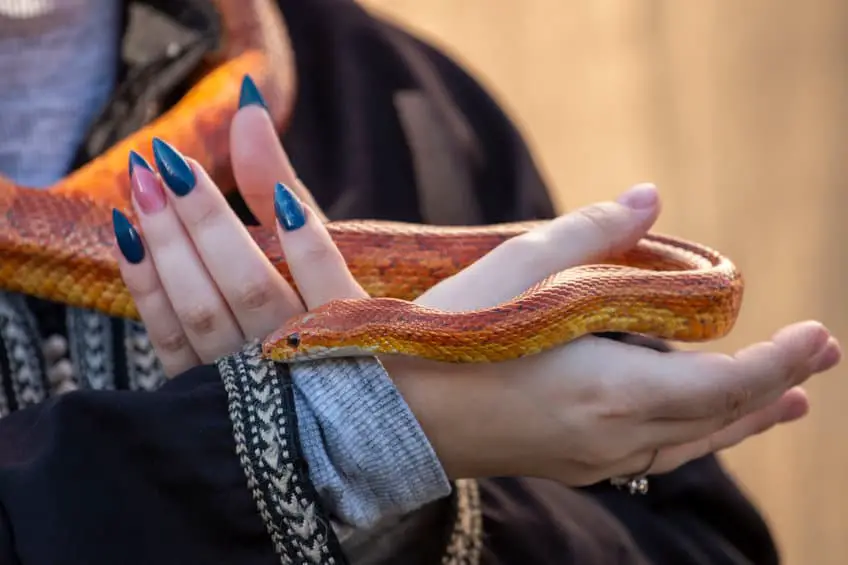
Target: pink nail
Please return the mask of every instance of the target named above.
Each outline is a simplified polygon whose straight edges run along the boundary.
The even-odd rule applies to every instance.
[[[142,167],[135,167],[133,171],[132,186],[133,195],[141,211],[146,214],[153,214],[163,209],[166,204],[166,198],[161,184],[159,180],[153,173]]]
[[[644,184],[638,184],[632,187],[618,198],[617,202],[632,209],[640,210],[652,208],[656,205],[658,199],[657,190],[653,184],[646,183]]]

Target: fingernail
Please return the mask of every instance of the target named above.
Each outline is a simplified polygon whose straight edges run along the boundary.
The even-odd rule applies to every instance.
[[[781,415],[780,420],[781,423],[788,423],[799,419],[807,415],[809,411],[809,405],[800,401],[791,403],[786,407]]]
[[[649,209],[656,205],[658,198],[656,187],[653,184],[647,183],[635,185],[618,197],[617,202],[632,209],[639,210]]]
[[[239,109],[252,105],[259,106],[267,110],[267,105],[258,88],[253,80],[249,75],[245,75],[242,82],[241,86],[239,102]]]
[[[164,191],[161,184],[152,171],[145,169],[139,167],[132,176],[132,190],[133,196],[141,211],[145,214],[153,214],[162,210],[166,205],[166,199]]]
[[[129,263],[136,264],[140,263],[145,258],[145,250],[139,234],[126,217],[118,209],[113,209],[113,226],[118,246],[122,254]]]
[[[155,161],[161,175],[167,186],[178,196],[186,196],[195,186],[196,182],[196,178],[190,166],[183,156],[174,148],[164,141],[158,138],[154,138],[153,143],[153,149]]]
[[[129,164],[128,168],[130,177],[132,177],[135,167],[142,167],[148,171],[153,172],[151,165],[138,153],[132,150],[129,153]]]
[[[301,203],[288,187],[281,183],[277,183],[275,190],[275,209],[278,220],[282,227],[287,231],[292,231],[300,228],[305,224],[306,218],[303,206]]]
[[[838,344],[834,341],[829,340],[814,356],[810,364],[812,372],[823,372],[829,370],[841,361],[842,354]]]

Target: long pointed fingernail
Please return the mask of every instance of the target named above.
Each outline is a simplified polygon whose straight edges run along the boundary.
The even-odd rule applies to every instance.
[[[154,156],[157,167],[166,185],[178,196],[184,196],[193,190],[196,184],[196,178],[189,164],[181,154],[168,143],[158,138],[153,139],[153,148]]]
[[[281,183],[277,183],[275,190],[275,199],[274,199],[276,215],[281,226],[287,231],[293,231],[303,226],[306,221],[305,211],[301,203],[288,187]]]
[[[113,209],[113,228],[118,246],[122,254],[129,263],[136,264],[142,262],[145,256],[145,250],[139,234],[129,221],[126,216],[117,209]]]
[[[617,202],[634,210],[643,210],[653,208],[656,204],[658,200],[658,194],[655,185],[648,183],[636,184],[617,198]]]
[[[140,154],[133,150],[129,151],[129,163],[128,168],[130,177],[132,177],[133,173],[135,167],[142,167],[146,169],[151,172],[154,172],[150,164]]]
[[[239,104],[239,109],[252,105],[259,106],[267,110],[267,105],[261,93],[253,80],[249,75],[245,75],[242,82],[241,86]]]
[[[149,215],[160,211],[165,208],[167,201],[166,196],[159,180],[152,171],[140,167],[134,171],[132,177],[131,188],[134,199],[142,213]]]

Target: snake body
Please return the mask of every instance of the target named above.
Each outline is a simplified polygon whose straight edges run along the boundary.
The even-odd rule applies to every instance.
[[[400,354],[447,362],[500,362],[538,353],[591,333],[610,332],[638,333],[678,341],[703,341],[725,336],[732,328],[740,310],[743,288],[741,275],[729,260],[708,247],[653,233],[642,239],[635,248],[606,262],[567,269],[544,279],[514,299],[490,308],[463,312],[446,312],[410,303],[416,295],[473,262],[496,245],[535,227],[535,223],[507,224],[476,228],[451,228],[372,223],[337,225],[333,233],[343,241],[357,232],[355,246],[341,248],[358,279],[371,294],[387,297],[378,299],[338,300],[291,319],[264,342],[263,353],[274,360],[288,362],[341,356]]]
[[[627,253],[604,264],[568,269],[541,282],[515,299],[495,307],[472,312],[440,312],[410,302],[432,286],[470,265],[493,248],[537,225],[525,223],[475,227],[441,227],[370,221],[333,222],[327,226],[351,271],[372,299],[335,301],[290,321],[280,320],[282,328],[263,343],[264,355],[283,362],[337,355],[403,354],[450,362],[502,361],[536,353],[589,333],[612,331],[643,333],[674,340],[697,341],[719,338],[731,330],[738,314],[743,290],[742,279],[732,263],[712,249],[666,236],[650,235]],[[230,185],[228,125],[237,107],[241,77],[249,73],[265,95],[275,126],[285,127],[285,101],[292,97],[293,79],[285,73],[291,66],[282,38],[287,37],[275,2],[254,0],[245,6],[235,0],[216,0],[225,31],[221,47],[191,91],[170,111],[48,190],[31,190],[0,179],[0,288],[124,318],[138,319],[138,312],[122,280],[113,253],[112,207],[119,208],[132,219],[126,158],[131,148],[150,159],[152,138],[161,137],[198,161],[223,186]],[[273,232],[260,228],[250,228],[251,235],[281,274],[293,283]]]

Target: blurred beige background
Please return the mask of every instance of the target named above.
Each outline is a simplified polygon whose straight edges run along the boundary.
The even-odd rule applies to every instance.
[[[368,0],[363,3],[405,23],[458,57],[491,89],[525,131],[563,209],[613,196],[635,181],[653,180],[664,194],[665,212],[658,229],[713,245],[730,255],[742,267],[748,286],[741,320],[731,337],[715,345],[724,351],[766,337],[783,324],[806,318],[821,319],[848,343],[848,189],[843,161],[848,143],[848,3],[832,0],[775,3],[764,0],[689,2],[614,0],[571,2],[552,0]],[[763,509],[774,528],[788,565],[848,563],[848,384],[847,366],[809,384],[814,409],[805,422],[770,432],[728,452],[724,459]]]

